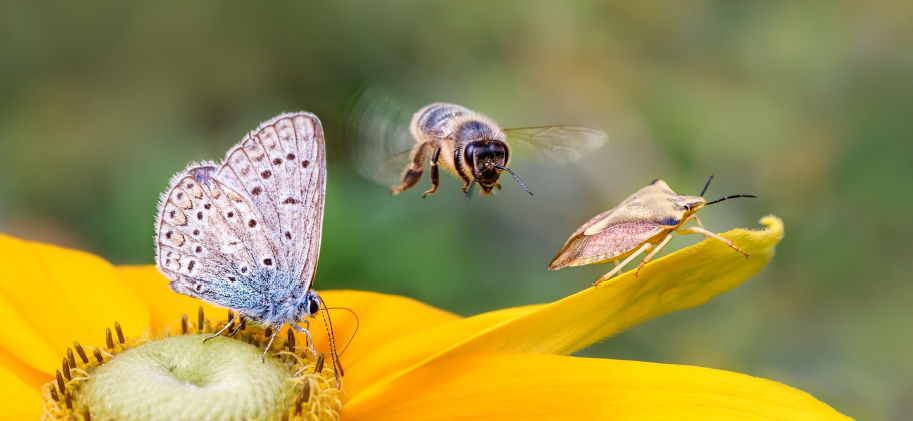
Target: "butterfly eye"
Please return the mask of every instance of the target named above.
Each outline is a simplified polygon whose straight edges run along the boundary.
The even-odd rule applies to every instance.
[[[316,294],[310,295],[312,294],[309,294],[308,301],[308,313],[312,315],[314,315],[318,312],[320,308],[320,304],[317,297],[316,298]]]

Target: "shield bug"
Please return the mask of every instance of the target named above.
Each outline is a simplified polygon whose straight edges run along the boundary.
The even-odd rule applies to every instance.
[[[705,229],[695,213],[703,207],[729,199],[744,197],[754,198],[758,196],[746,194],[731,195],[709,202],[702,197],[713,178],[711,175],[699,196],[680,195],[671,190],[664,181],[657,179],[628,197],[615,207],[592,218],[576,230],[566,242],[558,254],[549,265],[549,270],[556,270],[569,266],[575,266],[612,261],[616,261],[616,267],[594,282],[594,286],[610,278],[620,271],[624,266],[642,253],[650,252],[640,263],[635,271],[635,277],[644,265],[669,243],[674,232],[685,234],[698,233],[721,241],[747,258],[747,254],[726,238]],[[697,226],[683,227],[692,220],[696,221]]]

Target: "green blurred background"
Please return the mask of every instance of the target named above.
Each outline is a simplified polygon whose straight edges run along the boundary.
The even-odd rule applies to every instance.
[[[152,263],[155,205],[170,176],[192,160],[217,159],[248,130],[281,111],[307,109],[323,118],[330,150],[324,242],[316,283],[317,289],[355,288],[406,295],[463,315],[504,307],[553,300],[582,289],[612,266],[602,265],[548,272],[545,267],[574,228],[658,176],[680,193],[697,194],[710,173],[717,177],[706,196],[756,192],[760,199],[732,201],[702,210],[702,221],[714,231],[757,226],[758,218],[771,212],[785,219],[786,234],[772,263],[754,279],[700,307],[651,320],[588,349],[582,355],[699,365],[746,373],[791,384],[858,419],[905,419],[913,410],[913,278],[910,274],[913,203],[913,148],[910,112],[913,108],[912,2],[817,2],[491,2],[209,2],[10,2],[0,3],[0,232],[92,251],[116,263]],[[536,194],[532,199],[508,178],[497,196],[464,201],[457,180],[445,176],[440,192],[422,201],[428,181],[398,197],[353,173],[344,152],[345,103],[363,86],[377,86],[416,106],[435,101],[455,102],[485,112],[508,127],[555,123],[595,125],[610,132],[608,145],[574,165],[553,168],[516,158],[514,167]],[[696,242],[696,238],[679,238],[670,249]]]

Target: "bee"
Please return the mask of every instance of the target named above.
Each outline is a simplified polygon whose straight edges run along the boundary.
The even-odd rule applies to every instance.
[[[398,105],[384,97],[365,95],[357,103],[352,114],[357,117],[349,121],[349,127],[365,140],[356,157],[356,168],[363,174],[381,183],[389,182],[386,175],[398,169],[397,184],[389,188],[390,192],[396,195],[416,186],[429,166],[431,188],[422,193],[422,198],[435,193],[439,188],[441,167],[463,182],[462,192],[468,197],[477,183],[484,197],[496,188],[501,189],[499,179],[505,171],[531,196],[531,191],[521,179],[510,167],[515,148],[519,156],[549,162],[566,162],[579,159],[583,151],[603,146],[608,136],[604,131],[582,126],[546,126],[503,129],[495,120],[483,114],[459,105],[447,103],[432,103],[414,113],[408,126],[402,123],[406,116],[393,116]],[[408,127],[408,134],[404,133],[404,127]]]
[[[558,254],[548,266],[548,270],[556,270],[569,266],[577,266],[610,261],[616,261],[616,267],[594,282],[594,286],[612,277],[626,265],[642,253],[648,253],[634,272],[635,278],[639,272],[672,238],[674,232],[685,234],[697,233],[720,241],[747,258],[748,254],[736,246],[729,240],[704,228],[696,213],[705,206],[736,198],[757,198],[751,194],[739,194],[727,196],[708,202],[703,196],[713,178],[711,175],[699,196],[681,195],[673,191],[664,181],[656,179],[627,198],[615,207],[595,216],[577,229],[568,239]],[[693,219],[698,226],[683,227]]]

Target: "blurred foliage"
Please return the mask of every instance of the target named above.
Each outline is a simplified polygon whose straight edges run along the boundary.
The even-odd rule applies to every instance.
[[[717,1],[669,2],[421,2],[119,2],[106,0],[91,2],[2,2],[0,15],[0,230],[20,236],[90,250],[118,263],[152,263],[154,205],[170,176],[191,160],[216,159],[259,122],[285,110],[307,109],[323,119],[330,150],[324,246],[316,282],[317,288],[357,288],[408,295],[461,314],[555,299],[590,285],[610,264],[549,272],[544,269],[572,229],[658,176],[679,192],[696,194],[709,173],[718,175],[707,196],[756,192],[760,199],[728,202],[702,210],[702,219],[712,231],[755,226],[759,217],[772,212],[786,220],[786,235],[772,264],[753,280],[699,308],[655,319],[585,351],[583,355],[702,365],[770,378],[804,389],[844,413],[862,419],[902,419],[913,411],[913,337],[907,324],[913,315],[913,285],[910,281],[913,150],[911,139],[913,4],[905,2],[739,2]],[[398,197],[352,173],[343,153],[344,106],[361,85],[380,86],[410,103],[456,102],[484,112],[510,127],[554,123],[595,125],[611,133],[607,146],[572,166],[548,167],[516,158],[514,166],[537,196],[530,198],[509,180],[495,197],[464,201],[455,180],[446,176],[437,195],[419,199],[428,181]],[[671,244],[674,249],[699,239],[681,237]]]

